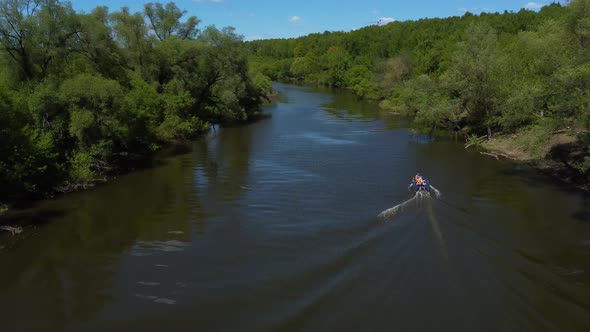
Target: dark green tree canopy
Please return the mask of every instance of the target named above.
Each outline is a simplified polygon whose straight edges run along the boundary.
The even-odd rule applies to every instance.
[[[89,13],[76,13],[68,2],[56,0],[3,0],[0,4],[0,200],[21,193],[45,193],[57,188],[64,190],[93,181],[101,175],[116,171],[118,166],[151,153],[172,141],[189,139],[209,129],[212,122],[245,120],[255,113],[272,88],[269,80],[249,68],[242,38],[231,28],[217,29],[209,26],[200,37],[195,16],[182,21],[185,12],[173,4],[147,3],[143,12],[134,13],[125,7],[111,13],[106,7],[97,7]]]
[[[174,3],[170,2],[165,5],[158,3],[147,3],[144,7],[144,12],[149,21],[150,27],[158,39],[162,41],[171,36],[176,36],[182,39],[195,39],[199,31],[196,26],[201,22],[194,16],[189,17],[184,23],[179,20],[186,14],[186,10],[180,10]]]

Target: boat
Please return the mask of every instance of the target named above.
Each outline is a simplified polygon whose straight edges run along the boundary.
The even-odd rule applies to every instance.
[[[429,183],[426,179],[423,179],[423,183],[419,185],[415,182],[412,183],[412,186],[415,192],[425,192],[430,193],[431,189],[431,187]]]

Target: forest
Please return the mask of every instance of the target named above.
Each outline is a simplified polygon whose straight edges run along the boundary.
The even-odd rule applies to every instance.
[[[2,202],[25,196],[41,196],[58,191],[70,191],[93,183],[121,170],[122,166],[149,156],[166,145],[194,138],[216,124],[251,119],[271,93],[273,80],[348,89],[361,98],[376,101],[384,111],[411,118],[416,126],[429,131],[440,129],[457,132],[470,144],[479,144],[492,138],[507,138],[511,145],[538,159],[547,158],[556,142],[568,147],[552,154],[579,175],[590,178],[590,0],[573,0],[565,4],[553,3],[535,11],[471,14],[453,17],[424,19],[369,26],[350,32],[322,32],[297,38],[262,40],[247,42],[233,28],[199,27],[200,20],[171,3],[147,3],[141,12],[132,12],[126,7],[111,12],[107,7],[98,7],[88,13],[76,12],[68,1],[57,0],[2,0],[0,7],[0,212],[5,208]]]
[[[256,113],[271,91],[271,81],[263,75],[250,69],[243,39],[233,28],[199,27],[200,20],[173,4],[147,3],[141,12],[132,12],[126,7],[111,12],[107,7],[98,7],[88,13],[76,12],[69,2],[57,0],[1,0],[0,7],[0,212],[7,207],[1,203],[22,197],[41,196],[58,191],[68,191],[91,184],[106,175],[118,172],[122,165],[139,160],[172,143],[190,139],[208,130],[212,124],[246,120]]]
[[[556,142],[567,143],[553,157],[562,160],[569,170],[588,179],[590,175],[590,142],[588,131],[590,124],[590,0],[573,0],[565,4],[555,3],[545,6],[537,12],[524,9],[514,12],[472,14],[468,12],[461,16],[389,23],[383,26],[374,25],[349,32],[324,32],[297,38],[253,41],[247,43],[252,66],[274,80],[297,82],[348,89],[361,98],[376,100],[385,111],[411,118],[416,126],[429,131],[436,129],[450,130],[459,133],[470,145],[497,138],[508,138],[510,145],[523,151],[535,159],[545,159]]]

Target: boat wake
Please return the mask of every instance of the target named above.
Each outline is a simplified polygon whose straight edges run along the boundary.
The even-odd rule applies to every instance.
[[[393,207],[383,211],[377,216],[380,218],[389,219],[394,217],[403,211],[405,207],[414,202],[420,200],[427,198],[431,198],[430,192],[419,190],[413,197]],[[437,199],[442,198],[442,193],[437,189],[431,186],[431,193],[432,191]]]
[[[439,199],[442,197],[442,193],[437,189],[434,186],[430,185],[431,190],[434,192],[436,198]]]
[[[394,217],[403,211],[406,206],[417,200],[419,200],[430,196],[428,192],[422,191],[418,191],[413,197],[393,207],[383,211],[377,216],[380,218],[389,219]]]

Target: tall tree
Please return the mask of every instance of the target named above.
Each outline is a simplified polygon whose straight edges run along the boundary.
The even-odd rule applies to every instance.
[[[497,90],[495,82],[494,72],[497,62],[497,36],[495,30],[485,23],[472,23],[466,31],[466,40],[461,43],[460,50],[455,53],[453,64],[447,77],[448,85],[454,90],[453,94],[457,96],[464,111],[468,122],[477,127],[482,125],[486,128],[488,137],[492,136],[493,117],[496,110],[496,94]]]
[[[186,10],[180,10],[173,2],[169,2],[165,6],[160,3],[147,3],[144,7],[144,12],[149,21],[152,30],[158,39],[162,41],[171,36],[174,35],[183,39],[195,39],[199,32],[197,26],[200,22],[200,20],[194,16],[190,16],[185,22],[180,22],[180,19],[186,14]]]
[[[124,7],[118,12],[113,13],[109,16],[112,22],[116,40],[126,55],[127,59],[127,62],[136,68],[140,68],[144,66],[147,49],[149,48],[149,44],[147,36],[148,30],[141,13],[131,14],[128,7]]]
[[[57,0],[5,0],[0,3],[0,42],[4,50],[17,65],[23,78],[28,80],[45,75],[52,62],[62,60],[68,51],[68,44],[72,43],[80,29],[75,13],[69,4],[65,4]]]
[[[568,20],[568,25],[570,30],[577,38],[579,42],[580,47],[585,48],[589,47],[590,41],[590,0],[572,0],[568,6],[570,14]]]

